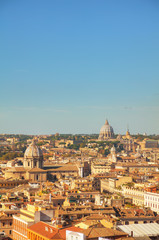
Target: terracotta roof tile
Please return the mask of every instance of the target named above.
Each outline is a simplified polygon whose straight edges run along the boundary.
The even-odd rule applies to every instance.
[[[30,230],[39,234],[47,238],[53,239],[55,235],[56,239],[58,235],[57,236],[58,232],[58,229],[55,228],[51,226],[50,225],[43,222],[38,222],[38,223],[31,225],[33,226],[28,227],[28,230]],[[60,236],[59,237],[60,239]]]
[[[40,168],[32,168],[32,169],[27,172],[47,172],[47,171]]]
[[[68,172],[73,171],[78,171],[78,170],[77,166],[73,165],[64,165],[66,166],[62,166],[58,168],[54,169],[48,169],[47,171],[53,172],[57,172],[70,171]]]
[[[91,227],[93,228],[84,229],[83,232],[87,237],[88,238],[92,238],[105,237],[124,236],[128,235],[126,233],[116,230],[108,228],[102,227]]]

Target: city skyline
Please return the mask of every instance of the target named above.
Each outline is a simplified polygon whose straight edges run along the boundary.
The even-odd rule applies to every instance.
[[[71,0],[66,2],[52,1],[30,1],[24,2],[18,0],[12,1],[8,0],[0,2],[0,10],[1,36],[0,43],[1,53],[0,76],[1,81],[0,94],[0,133],[27,134],[51,134],[55,133],[84,134],[99,133],[102,126],[107,118],[115,133],[125,134],[128,125],[131,134],[143,133],[152,134],[159,134],[159,71],[158,67],[159,57],[159,33],[158,29],[159,19],[158,11],[159,5],[157,1],[105,1],[85,1],[75,2]]]

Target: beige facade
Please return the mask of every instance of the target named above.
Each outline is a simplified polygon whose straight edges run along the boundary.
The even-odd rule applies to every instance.
[[[69,165],[66,164],[66,165],[59,167],[55,169],[49,169],[47,170],[48,174],[53,176],[59,178],[66,176],[75,176],[73,177],[79,176],[79,170],[77,166],[75,165],[71,165],[67,164]]]
[[[28,181],[26,180],[21,180],[17,179],[19,180],[1,180],[0,182],[0,186],[1,190],[3,188],[9,188],[7,189],[13,188],[19,185],[28,183]]]
[[[93,164],[92,162],[91,169],[91,174],[101,174],[110,172],[111,168],[111,165],[105,163],[95,162]]]
[[[14,179],[20,179],[18,178],[25,179],[26,177],[26,169],[25,171],[24,167],[14,167],[7,169],[5,172],[5,179],[13,178]]]
[[[132,181],[132,177],[121,177],[119,178],[110,178],[107,180],[101,180],[101,192],[105,191],[112,192],[112,193],[118,191],[118,189],[116,189],[125,183],[133,182]]]
[[[10,216],[6,216],[8,215],[4,213],[4,214],[0,216],[0,232],[4,232],[5,235],[9,237],[12,237],[12,230],[13,218]]]
[[[44,170],[39,168],[35,168],[31,169],[31,170],[27,172],[27,178],[33,182],[46,182],[47,180],[47,171]]]
[[[72,189],[87,190],[90,191],[88,190],[92,190],[93,186],[92,185],[92,180],[86,179],[79,179],[72,181],[71,188]]]
[[[127,197],[132,199],[133,200],[133,204],[137,205],[138,206],[144,206],[144,190],[135,188],[122,187],[122,193],[124,197]]]
[[[153,164],[141,163],[143,164],[139,163],[125,163],[121,164],[117,164],[115,167],[117,169],[119,168],[127,170],[130,173],[135,173],[133,172],[139,173],[137,172],[141,173],[144,173],[155,172],[159,170],[159,164]]]

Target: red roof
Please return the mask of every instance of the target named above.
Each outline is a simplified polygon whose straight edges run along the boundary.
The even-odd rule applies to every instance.
[[[66,231],[68,230],[70,231],[82,233],[89,239],[95,238],[102,237],[126,236],[127,235],[126,233],[111,229],[102,227],[103,228],[99,227],[94,228],[94,227],[87,229],[83,229],[76,227],[72,227],[61,229],[57,229],[46,223],[42,222],[39,222],[27,228],[30,230],[36,233],[41,235],[46,238],[53,239],[61,239],[66,240]]]
[[[38,223],[31,225],[33,226],[28,227],[28,231],[29,230],[36,232],[36,233],[41,235],[47,238],[52,239],[55,237],[59,239],[62,237],[59,236],[58,238],[58,229],[55,228],[50,225],[43,222],[38,222]]]
[[[52,226],[46,223],[42,222],[38,222],[38,223],[31,225],[33,226],[28,227],[28,230],[30,230],[47,238],[52,239],[66,239],[66,230],[77,232],[82,232],[83,234],[83,230],[77,227],[71,227],[63,229],[59,229],[55,228]]]

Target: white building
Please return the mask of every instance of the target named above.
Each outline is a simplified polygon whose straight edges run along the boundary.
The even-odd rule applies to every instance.
[[[156,212],[159,213],[159,194],[157,193],[145,192],[144,197],[144,205],[145,207],[149,207],[151,210]]]
[[[86,238],[84,234],[79,232],[77,232],[66,230],[66,240],[85,240]]]

